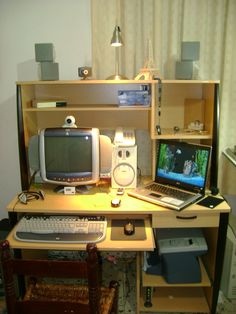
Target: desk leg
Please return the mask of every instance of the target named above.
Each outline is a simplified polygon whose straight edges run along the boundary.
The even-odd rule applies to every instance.
[[[17,219],[17,213],[15,212],[8,212],[8,214],[10,226],[12,228],[15,226],[18,220]]]
[[[218,233],[217,247],[216,258],[216,263],[214,279],[213,294],[212,301],[211,314],[215,314],[216,312],[217,305],[219,292],[222,273],[223,267],[224,255],[226,242],[227,234],[228,220],[229,214],[227,213],[223,213],[221,214],[220,215],[220,221]]]
[[[19,275],[17,279],[18,283],[18,288],[19,294],[22,298],[24,295],[26,290],[25,281],[25,277],[23,275]],[[19,249],[15,249],[13,250],[14,256],[14,258],[19,259],[23,258],[22,257],[22,251]]]
[[[141,260],[141,254],[142,254],[141,252],[137,252],[136,259],[136,305],[137,303],[136,308],[136,313],[139,314],[140,312],[140,283],[141,285],[140,280],[140,276],[141,268],[140,270]]]

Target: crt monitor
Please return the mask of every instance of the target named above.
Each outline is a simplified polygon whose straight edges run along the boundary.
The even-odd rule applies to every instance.
[[[95,128],[47,128],[40,131],[39,138],[39,156],[41,176],[44,182],[60,185],[69,186],[74,186],[94,184],[99,181],[99,130]]]

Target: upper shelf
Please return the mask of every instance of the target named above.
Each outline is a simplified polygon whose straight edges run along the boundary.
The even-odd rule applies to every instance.
[[[28,108],[24,108],[23,111],[28,112],[46,112],[44,111],[51,112],[49,111],[58,112],[65,112],[88,111],[133,111],[151,111],[151,107],[134,105],[133,106],[129,106],[107,105],[83,105],[79,104],[81,105],[67,105],[69,106],[58,108],[60,107],[54,108],[56,107],[40,108],[34,108],[32,107]]]
[[[154,80],[92,80],[88,79],[82,80],[66,80],[46,81],[19,81],[15,83],[18,85],[68,85],[80,85],[80,84],[84,85],[103,84],[145,84],[158,83],[158,81]]]
[[[19,81],[15,83],[18,85],[63,85],[70,84],[68,85],[75,84],[73,85],[80,84],[86,84],[90,85],[95,84],[157,84],[159,80],[93,80],[88,79],[84,80],[67,80],[45,81]],[[188,83],[193,84],[210,84],[208,83],[217,84],[221,82],[218,80],[164,80],[163,78],[162,83],[167,84],[177,83],[180,84],[184,84]]]

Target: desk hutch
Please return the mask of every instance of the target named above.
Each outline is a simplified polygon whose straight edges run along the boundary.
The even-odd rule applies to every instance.
[[[122,196],[122,202],[120,208],[111,208],[110,204],[111,198],[116,193],[110,187],[96,188],[92,195],[56,195],[50,186],[42,186],[46,193],[45,200],[37,200],[25,205],[18,202],[16,197],[7,207],[12,224],[16,223],[18,214],[27,212],[34,213],[63,213],[104,214],[108,219],[107,235],[105,240],[98,244],[98,249],[107,251],[118,250],[137,252],[137,313],[146,312],[184,312],[215,313],[218,295],[222,266],[228,218],[229,207],[225,201],[213,209],[211,209],[194,204],[180,212],[171,210],[129,197],[126,193]],[[78,119],[77,124],[82,127],[96,127],[102,130],[114,129],[119,126],[147,130],[152,144],[151,159],[153,163],[151,176],[154,170],[156,141],[161,138],[182,140],[204,144],[212,145],[212,155],[208,187],[217,186],[218,148],[219,98],[219,81],[180,81],[172,80],[152,81],[140,81],[130,80],[126,81],[82,80],[80,81],[34,81],[17,83],[17,100],[20,162],[22,190],[29,188],[30,177],[27,159],[27,150],[30,137],[38,133],[40,129],[48,127],[60,127],[67,115],[73,115]],[[202,227],[208,246],[208,253],[200,259],[202,278],[201,283],[193,284],[167,284],[161,276],[148,275],[142,271],[142,251],[154,250],[155,242],[153,228],[173,228]],[[145,221],[145,227],[147,239],[143,241],[110,241],[111,228],[110,220],[118,218],[126,219],[128,217],[142,217]],[[118,106],[118,90],[139,90],[145,88],[151,92],[151,106]],[[25,243],[16,241],[11,231],[8,238],[13,249],[27,249],[31,250],[44,249],[66,249],[83,250],[85,245]],[[32,108],[32,99],[62,99],[67,102],[67,106],[62,108]],[[144,305],[145,287],[153,287],[152,307],[146,309]],[[204,131],[188,131],[188,124],[199,119],[204,125]],[[161,125],[161,135],[157,131],[157,125]]]

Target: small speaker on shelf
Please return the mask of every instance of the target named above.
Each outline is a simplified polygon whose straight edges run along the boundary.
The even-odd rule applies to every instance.
[[[176,64],[176,79],[192,79],[193,71],[193,62],[191,61],[177,61]]]
[[[111,182],[112,188],[117,188],[121,187],[126,188],[135,188],[137,185],[137,147],[136,145],[131,147],[123,147],[115,146],[114,144],[112,151],[112,171]]]
[[[59,67],[58,63],[52,62],[41,62],[40,64],[41,76],[41,80],[59,80]]]
[[[200,42],[194,42],[189,41],[191,42],[182,42],[181,47],[181,58],[182,62],[183,60],[188,61],[192,61],[199,60],[200,56]]]
[[[38,62],[53,62],[54,60],[54,53],[53,44],[51,43],[36,43],[35,46],[35,61]]]

